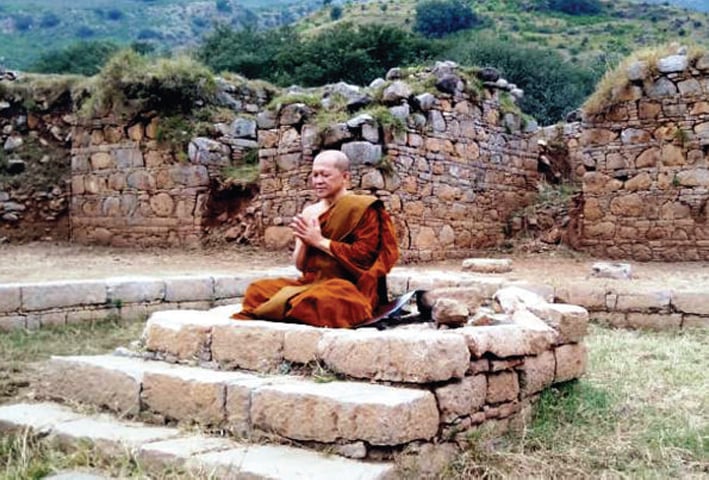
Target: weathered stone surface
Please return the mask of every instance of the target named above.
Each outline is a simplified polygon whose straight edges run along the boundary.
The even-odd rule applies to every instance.
[[[516,400],[520,391],[517,372],[507,372],[487,375],[487,381],[488,387],[485,402],[493,404],[508,401]]]
[[[20,286],[18,285],[0,285],[0,313],[5,312],[15,312],[19,310],[21,305]]]
[[[639,291],[617,292],[617,300],[615,304],[615,310],[622,311],[646,311],[669,310],[671,295],[671,290],[643,291]]]
[[[689,315],[684,315],[682,322],[682,328],[709,328],[709,316]]]
[[[226,438],[202,436],[203,435],[195,435],[187,437],[148,443],[138,448],[137,456],[141,463],[152,469],[180,468],[187,460],[196,455],[209,452],[222,451],[237,447],[237,443]]]
[[[504,273],[512,271],[512,261],[509,259],[498,259],[476,258],[463,259],[462,268],[465,271],[471,271],[479,273]]]
[[[632,279],[632,266],[628,263],[619,263],[597,262],[591,266],[591,275],[596,277],[603,278],[626,279]]]
[[[570,284],[556,289],[556,297],[558,301],[581,306],[589,310],[598,310],[606,308],[606,295],[605,288],[597,286],[577,283],[578,284]]]
[[[493,297],[495,307],[497,311],[508,313],[512,313],[517,310],[523,309],[527,306],[542,305],[547,303],[545,298],[529,290],[523,288],[511,286],[502,288],[495,293]]]
[[[326,332],[319,344],[319,356],[328,367],[335,371],[353,377],[419,383],[448,380],[452,378],[462,378],[468,368],[469,354],[466,344],[462,336],[449,332],[402,330],[377,331],[370,330]]]
[[[241,272],[238,276],[224,275],[217,275],[213,277],[214,287],[214,295],[215,299],[243,297],[248,286],[252,282],[257,279],[264,278],[264,274],[259,272]]]
[[[211,356],[210,349],[212,330],[216,325],[230,325],[234,321],[201,311],[179,310],[155,312],[149,319],[143,333],[146,350],[170,354],[180,360],[202,359],[209,360]]]
[[[123,303],[130,303],[160,301],[165,297],[165,284],[163,280],[146,277],[115,277],[106,280],[108,301],[114,303],[119,301]]]
[[[696,290],[692,291],[681,291],[675,290],[671,292],[671,302],[674,308],[679,311],[684,313],[705,315],[709,315],[709,294],[705,291]]]
[[[554,351],[556,362],[556,369],[554,382],[557,383],[566,381],[581,377],[585,373],[587,362],[587,350],[585,344],[570,344],[557,347]]]
[[[553,351],[545,351],[536,356],[524,357],[524,363],[520,369],[519,375],[520,389],[520,395],[522,398],[530,396],[543,390],[554,382],[556,365],[555,362],[555,356]]]
[[[547,315],[539,315],[542,319],[559,333],[558,343],[571,343],[581,341],[586,335],[588,331],[588,327],[589,315],[587,310],[580,306],[567,304],[556,303],[548,305],[544,312]]]
[[[395,468],[393,464],[385,463],[369,463],[351,460],[287,446],[273,445],[248,445],[233,449],[197,455],[187,461],[187,469],[196,472],[209,472],[217,478],[243,478],[251,480],[294,479],[323,480],[383,480],[394,477]]]
[[[556,342],[556,333],[550,328],[546,330],[533,330],[514,325],[498,325],[494,326],[487,326],[465,327],[455,331],[465,335],[471,354],[478,359],[486,353],[490,353],[500,358],[529,355],[536,355],[550,348]]]
[[[679,329],[682,323],[682,314],[664,314],[631,312],[627,314],[626,321],[626,327],[636,329],[658,330],[656,331],[666,330]]]
[[[232,322],[215,326],[212,333],[212,341],[211,348],[213,360],[218,363],[256,371],[268,371],[276,368],[283,358],[285,332],[292,330],[297,330],[299,326],[294,326],[288,324],[264,321]]]
[[[51,430],[55,425],[81,418],[81,416],[70,409],[53,403],[21,403],[17,404],[0,406],[0,432],[8,433],[19,432],[30,429],[35,433],[45,433]]]
[[[61,281],[26,285],[21,286],[22,304],[23,310],[41,310],[79,305],[102,304],[106,303],[107,297],[107,291],[106,284],[102,281],[80,281],[62,282]]]
[[[439,419],[435,398],[431,392],[349,382],[314,383],[299,381],[258,388],[252,395],[251,416],[254,427],[293,439],[332,442],[339,439],[350,441],[362,440],[375,445],[396,445],[419,439],[426,440],[437,434]]]
[[[381,145],[377,145],[364,141],[356,141],[343,144],[341,149],[347,156],[349,158],[352,165],[377,165],[380,163],[382,156],[382,152]]]
[[[449,423],[453,422],[456,418],[472,414],[478,410],[484,405],[487,392],[487,380],[485,375],[477,375],[465,377],[459,382],[450,384],[436,389],[435,394],[441,414],[442,421]]]
[[[118,421],[107,416],[100,416],[95,418],[86,418],[59,424],[53,429],[50,439],[51,442],[59,444],[64,448],[79,447],[88,443],[92,444],[98,451],[107,456],[118,456],[125,455],[127,451],[132,454],[136,452],[144,445],[151,442],[160,441],[178,437],[181,433],[175,429],[143,425],[139,423],[130,423]]]
[[[438,298],[433,304],[431,314],[432,318],[437,325],[461,326],[467,322],[470,312],[468,308],[465,304],[454,299],[446,298]]]
[[[136,415],[140,410],[140,391],[143,372],[132,359],[104,355],[99,356],[69,357],[53,357],[47,364],[39,390],[41,396],[85,403],[101,407],[105,407],[113,411],[123,414]]]
[[[141,397],[145,405],[149,410],[181,422],[215,426],[222,425],[226,419],[226,407],[227,384],[253,380],[252,376],[236,372],[226,372],[178,366],[174,366],[165,372],[145,372],[143,379],[143,386]]]
[[[294,325],[293,328],[287,330],[284,335],[283,354],[284,360],[301,364],[305,364],[318,359],[318,353],[319,343],[324,333],[323,329],[304,325]]]
[[[672,55],[657,60],[657,66],[658,70],[662,73],[666,73],[681,72],[685,70],[688,66],[688,57],[685,55]]]
[[[204,300],[209,301],[213,300],[214,292],[213,280],[211,276],[201,277],[170,277],[165,280],[165,300],[170,302],[177,301],[193,301]]]
[[[0,332],[7,332],[18,329],[26,328],[26,317],[21,315],[11,315],[7,316],[0,316]]]

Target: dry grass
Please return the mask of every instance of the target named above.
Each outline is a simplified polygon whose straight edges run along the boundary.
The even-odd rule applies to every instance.
[[[649,77],[655,77],[658,73],[657,66],[660,59],[677,53],[679,46],[676,42],[663,45],[642,49],[627,57],[614,68],[607,70],[597,85],[595,92],[589,97],[582,107],[587,114],[596,115],[603,112],[610,106],[617,103],[619,97],[630,87],[631,83],[628,77],[628,68],[636,62],[641,62],[646,65]],[[690,65],[706,52],[704,48],[692,43],[686,50]]]
[[[506,437],[500,440],[480,439],[474,448],[462,455],[447,474],[449,478],[706,478],[709,473],[709,346],[709,330],[699,330],[676,333],[652,333],[607,330],[595,326],[587,340],[590,353],[589,371],[581,381],[560,386],[545,392],[537,408],[532,425],[519,435]]]

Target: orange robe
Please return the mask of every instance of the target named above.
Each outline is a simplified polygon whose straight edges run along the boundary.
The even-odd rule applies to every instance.
[[[307,245],[306,257],[302,276],[297,279],[281,278],[257,280],[247,288],[242,311],[231,316],[236,319],[260,319],[295,322],[324,327],[347,328],[353,327],[371,318],[379,306],[387,303],[386,276],[398,259],[399,253],[398,244],[392,222],[381,201],[371,196],[348,194],[340,199],[319,217],[323,236],[330,239],[333,256]]]

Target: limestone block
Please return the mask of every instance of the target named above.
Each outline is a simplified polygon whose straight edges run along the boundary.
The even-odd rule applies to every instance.
[[[493,297],[494,304],[496,311],[500,312],[511,313],[529,306],[545,305],[548,301],[541,296],[529,290],[514,286],[502,288],[495,293]]]
[[[74,413],[70,408],[51,403],[20,403],[18,404],[0,406],[0,432],[6,433],[21,432],[29,429],[34,433],[45,433],[51,430],[55,425],[81,418],[81,415]]]
[[[382,156],[382,149],[381,145],[377,145],[364,141],[356,141],[343,144],[341,148],[342,152],[346,154],[352,165],[377,165],[380,163]]]
[[[592,317],[595,322],[603,326],[608,326],[618,328],[625,328],[627,325],[627,314],[623,312],[594,312]]]
[[[550,328],[546,330],[533,330],[514,325],[507,325],[464,327],[455,331],[464,335],[471,353],[476,358],[480,358],[486,353],[490,353],[499,358],[503,358],[515,356],[536,355],[550,348],[556,342],[556,333]]]
[[[318,359],[318,351],[319,343],[324,333],[323,329],[304,325],[297,328],[287,330],[284,335],[283,356],[284,360],[301,364],[306,364]]]
[[[556,361],[556,366],[554,383],[562,382],[581,377],[585,373],[587,362],[587,350],[585,344],[568,344],[557,347],[554,351]]]
[[[133,454],[139,450],[143,445],[180,436],[179,430],[169,428],[150,426],[139,423],[133,423],[121,422],[108,416],[100,416],[95,418],[86,418],[59,424],[54,428],[49,439],[50,443],[58,445],[63,449],[80,448],[88,443],[95,447],[104,456],[109,457],[113,456],[120,457],[128,453]]]
[[[25,316],[15,315],[9,316],[0,316],[0,332],[8,332],[13,330],[25,328],[26,326],[26,320]]]
[[[210,301],[214,299],[214,290],[213,279],[208,275],[203,277],[172,277],[165,279],[165,300],[170,302],[191,301],[203,300]]]
[[[479,273],[504,273],[512,271],[512,261],[509,259],[498,259],[476,258],[470,258],[463,260],[462,265],[463,271],[471,271]]]
[[[657,291],[651,291],[617,292],[617,298],[615,310],[622,311],[640,311],[644,312],[648,311],[665,310],[669,309],[671,294],[671,290],[659,290]]]
[[[168,310],[156,312],[147,321],[143,336],[147,350],[151,351],[167,353],[181,360],[199,359],[210,360],[210,348],[212,329],[218,325],[227,325],[233,323],[232,320],[221,318],[206,312],[183,310]]]
[[[518,377],[517,373],[506,371],[487,375],[487,392],[485,402],[491,404],[500,403],[517,399],[520,392]]]
[[[353,377],[419,383],[448,380],[452,378],[462,378],[468,368],[469,354],[464,338],[456,333],[439,331],[399,330],[379,331],[365,330],[325,332],[319,346],[319,357],[332,370]]]
[[[682,314],[668,314],[646,313],[638,313],[632,312],[627,314],[626,325],[627,327],[632,328],[654,330],[666,330],[679,329],[682,323]]]
[[[429,440],[438,432],[439,416],[434,395],[427,391],[348,382],[314,383],[302,381],[293,381],[287,383],[259,388],[252,395],[251,416],[254,427],[292,439],[331,442],[338,440],[354,441],[361,440],[376,445],[396,445],[416,440]]]
[[[390,463],[368,463],[282,445],[246,445],[233,449],[197,455],[189,459],[186,464],[189,471],[201,474],[208,472],[216,478],[242,478],[252,480],[269,480],[282,478],[316,480],[381,480],[395,478],[396,467]]]
[[[649,72],[648,63],[644,61],[635,61],[628,66],[626,70],[628,76],[628,80],[633,81],[643,80],[648,76]]]
[[[660,73],[664,73],[683,72],[688,66],[688,57],[685,55],[671,55],[657,60],[657,67]]]
[[[40,310],[80,305],[103,304],[107,302],[107,291],[106,284],[102,281],[78,281],[64,282],[59,281],[45,283],[21,285],[22,306],[25,311]]]
[[[575,305],[556,303],[554,304],[548,304],[543,308],[539,310],[532,308],[530,310],[545,321],[549,325],[559,333],[558,340],[559,343],[572,343],[580,341],[587,333],[589,316],[588,312],[585,308]]]
[[[106,169],[114,167],[114,162],[112,157],[110,153],[104,152],[98,152],[91,155],[90,159],[90,163],[92,170],[99,170]]]
[[[382,100],[384,103],[388,103],[392,104],[400,102],[403,99],[408,99],[411,95],[411,89],[408,84],[400,80],[395,80],[392,84],[385,88],[382,94]]]
[[[174,367],[164,372],[145,372],[143,379],[143,388],[141,394],[142,401],[150,411],[163,415],[168,418],[188,423],[196,423],[202,425],[221,426],[226,419],[226,409],[227,383],[253,378],[251,376],[235,372],[226,372],[178,366]]]
[[[136,368],[135,363],[126,358],[103,355],[101,356],[67,357],[52,357],[48,363],[41,383],[38,387],[38,392],[41,397],[57,398],[69,401],[80,402],[107,408],[112,411],[127,415],[136,415],[140,410],[140,393],[142,377],[142,372],[140,368]]]
[[[137,148],[132,149],[116,149],[114,153],[116,160],[116,165],[118,169],[127,169],[144,167],[144,161],[142,152]]]
[[[20,285],[9,285],[0,285],[0,313],[19,311],[21,306]]]
[[[182,466],[187,460],[196,455],[209,452],[228,450],[237,446],[236,442],[220,437],[212,437],[201,435],[194,435],[188,437],[148,443],[140,447],[137,453],[137,457],[141,464],[146,466],[150,469],[163,470],[170,468],[174,469]]]
[[[503,281],[501,288],[509,288],[511,287],[525,290],[543,298],[546,302],[553,302],[555,297],[555,288],[551,285],[539,282],[515,280],[516,281]],[[527,298],[531,301],[531,297],[526,296],[525,298]]]
[[[519,371],[520,393],[521,397],[528,397],[543,390],[554,382],[556,365],[554,353],[552,350],[543,352],[536,356],[529,356],[524,358],[524,363]]]
[[[646,88],[646,92],[649,97],[654,98],[659,98],[669,96],[675,96],[678,92],[676,85],[672,81],[665,77],[661,77],[656,81],[652,84]]]
[[[437,325],[461,326],[467,322],[470,312],[467,306],[458,300],[447,298],[438,298],[434,303],[432,307],[431,317]]]
[[[165,282],[159,279],[147,277],[115,277],[106,279],[107,289],[107,298],[109,302],[134,303],[158,301],[164,300],[165,292]]]
[[[682,328],[709,328],[709,316],[689,315],[684,315],[682,322]]]
[[[54,327],[62,326],[66,324],[66,314],[63,310],[58,312],[51,312],[39,314],[31,314],[26,317],[26,321],[28,325],[38,325],[40,328],[49,327],[49,326]]]
[[[592,285],[574,283],[556,289],[556,297],[558,301],[581,306],[589,310],[601,310],[606,308],[606,297],[605,288]]]
[[[361,188],[366,190],[373,189],[379,190],[385,188],[385,183],[384,178],[380,170],[375,169],[369,171],[362,175],[361,182]]]
[[[221,275],[213,276],[214,288],[214,295],[215,299],[242,297],[245,295],[246,289],[253,281],[264,277],[264,274],[260,272],[245,272],[238,275],[239,276]]]
[[[221,364],[257,371],[268,371],[276,368],[283,361],[284,339],[286,331],[295,330],[300,326],[281,323],[262,321],[256,321],[240,322],[230,321],[230,323],[215,326],[213,330],[211,348],[213,360]]]
[[[441,414],[442,421],[448,423],[452,423],[456,418],[472,414],[478,410],[484,405],[487,392],[487,379],[485,375],[477,375],[465,377],[459,382],[450,384],[436,389],[435,394]]]
[[[595,262],[591,268],[591,275],[595,277],[602,278],[625,279],[632,279],[632,264],[623,263]]]
[[[709,315],[709,296],[706,291],[698,291],[672,291],[671,296],[671,302],[675,310],[685,313],[705,315]]]
[[[207,167],[202,165],[175,165],[169,168],[170,177],[175,184],[187,187],[193,187],[208,186],[210,181]]]

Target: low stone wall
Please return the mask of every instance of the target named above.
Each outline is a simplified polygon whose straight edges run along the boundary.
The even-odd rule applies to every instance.
[[[615,258],[630,258],[638,260],[692,261],[709,259],[709,178],[707,156],[709,149],[709,54],[693,59],[685,51],[658,60],[652,68],[648,62],[639,61],[627,66],[627,71],[616,73],[627,75],[628,85],[613,90],[614,97],[602,111],[586,114],[579,146],[583,157],[583,190],[584,200],[582,240],[579,247],[592,254]]]
[[[296,270],[289,268],[264,272],[242,273],[238,275],[215,275],[165,278],[131,277],[99,280],[0,285],[0,331],[25,328],[36,329],[48,326],[92,322],[112,316],[126,320],[143,319],[155,311],[174,309],[207,309],[217,306],[240,302],[248,285],[253,279],[269,276],[296,276]],[[699,327],[709,327],[709,300],[702,286],[677,288],[635,288],[628,286],[589,285],[586,281],[555,288],[545,284],[508,280],[501,276],[483,276],[452,271],[444,272],[429,271],[425,276],[415,270],[397,266],[388,278],[390,294],[396,296],[415,289],[429,289],[441,287],[474,287],[488,297],[501,288],[508,286],[518,286],[536,292],[549,301],[556,301],[582,306],[590,312],[591,320],[616,327],[660,330]]]

